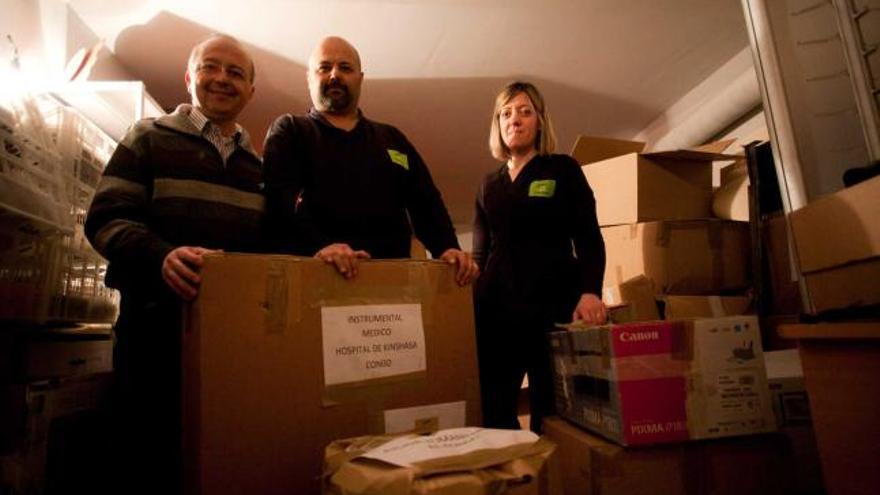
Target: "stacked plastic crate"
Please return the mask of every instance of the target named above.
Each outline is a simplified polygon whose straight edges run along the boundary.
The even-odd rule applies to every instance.
[[[64,322],[104,323],[113,321],[117,312],[118,294],[104,285],[106,261],[91,248],[84,236],[83,227],[86,212],[104,167],[115,146],[114,141],[83,116],[48,96],[41,96],[28,100],[14,110],[0,108],[0,135],[3,145],[0,155],[0,286],[0,319],[35,323]]]

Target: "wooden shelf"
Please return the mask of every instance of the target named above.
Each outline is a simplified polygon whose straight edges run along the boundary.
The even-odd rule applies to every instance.
[[[866,321],[861,322],[822,323],[812,324],[798,324],[780,325],[778,329],[779,335],[784,338],[797,339],[856,339],[860,340],[869,339],[875,339],[880,340],[880,321]]]

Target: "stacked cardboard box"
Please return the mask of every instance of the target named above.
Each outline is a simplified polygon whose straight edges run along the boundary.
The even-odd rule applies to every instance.
[[[191,308],[184,337],[184,437],[187,493],[255,493],[268,494],[319,493],[324,447],[334,440],[365,435],[481,425],[473,316],[470,288],[456,285],[452,266],[438,261],[371,261],[360,264],[358,278],[347,280],[321,261],[291,257],[226,254],[206,257],[199,298]]]
[[[807,289],[808,298],[806,310],[812,313],[880,305],[880,286],[877,282],[880,277],[880,224],[877,220],[877,213],[880,209],[880,177],[876,177],[860,184],[821,198],[790,214],[791,226],[801,272]]]
[[[660,445],[631,449],[618,446],[569,424],[558,418],[548,418],[544,423],[545,435],[556,444],[563,495],[613,495],[646,494],[682,495],[689,494],[777,494],[792,493],[790,462],[787,445],[781,436],[772,434],[669,445]]]
[[[571,154],[579,161],[596,197],[598,218],[606,245],[605,298],[608,303],[636,303],[634,299],[626,299],[623,293],[633,293],[628,288],[642,276],[649,278],[656,296],[671,295],[703,296],[740,295],[749,288],[751,281],[750,248],[750,231],[747,223],[712,218],[712,162],[736,157],[703,150],[683,150],[643,153],[644,143],[580,136]],[[703,306],[723,310],[712,314],[699,313],[683,315],[681,309],[675,316],[722,316],[726,307],[707,300]],[[654,311],[636,311],[638,318],[652,319]]]

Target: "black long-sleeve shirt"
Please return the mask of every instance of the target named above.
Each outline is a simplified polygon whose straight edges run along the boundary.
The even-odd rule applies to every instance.
[[[512,302],[523,304],[541,304],[562,297],[567,300],[583,293],[591,293],[601,297],[602,282],[605,265],[604,244],[597,220],[594,196],[577,162],[567,155],[539,155],[527,163],[512,183],[505,164],[485,178],[477,195],[474,228],[474,256],[483,273],[477,283],[477,297],[512,298]]]
[[[451,220],[426,166],[418,153],[402,133],[392,126],[368,120],[362,114],[354,129],[347,131],[336,128],[313,109],[307,116],[283,115],[276,120],[267,134],[264,150],[264,165],[268,213],[273,233],[281,249],[304,255],[311,255],[324,246],[337,242],[347,243],[354,249],[365,249],[374,258],[409,258],[412,231],[434,256],[440,256],[446,249],[459,247]]]

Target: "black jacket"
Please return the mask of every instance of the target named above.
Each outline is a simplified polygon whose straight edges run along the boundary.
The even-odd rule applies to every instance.
[[[435,257],[447,249],[459,247],[449,215],[426,166],[418,153],[402,133],[392,126],[372,121],[361,116],[355,128],[349,131],[336,128],[313,109],[307,116],[283,115],[276,120],[267,134],[264,150],[264,160],[268,215],[280,249],[309,256],[328,244],[339,242],[346,243],[355,249],[364,249],[375,258],[409,258],[412,231]]]
[[[567,155],[537,156],[524,166],[512,184],[505,164],[485,178],[477,195],[474,228],[474,256],[482,272],[475,289],[476,302],[488,297],[496,301],[509,301],[511,307],[526,309],[551,305],[571,312],[581,293],[593,293],[600,297],[605,263],[604,244],[597,221],[594,197],[577,162]]]

